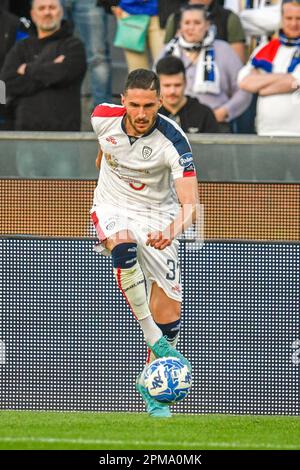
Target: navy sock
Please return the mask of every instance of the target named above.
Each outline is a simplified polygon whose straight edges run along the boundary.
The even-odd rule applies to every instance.
[[[175,321],[167,324],[162,324],[156,323],[159,328],[161,329],[163,336],[166,336],[168,341],[170,342],[174,340],[179,333],[180,329],[181,319],[179,319]]]

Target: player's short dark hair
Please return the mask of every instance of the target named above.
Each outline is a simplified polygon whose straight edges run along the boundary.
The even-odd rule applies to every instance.
[[[159,79],[156,73],[150,70],[144,69],[136,69],[129,74],[124,88],[124,93],[126,93],[128,89],[133,89],[137,88],[138,89],[151,90],[156,91],[157,95],[160,95],[160,84]]]
[[[173,56],[168,56],[163,58],[158,61],[156,67],[156,71],[158,75],[173,75],[181,73],[183,73],[183,74],[185,78],[185,68],[183,63],[181,59],[177,57]]]

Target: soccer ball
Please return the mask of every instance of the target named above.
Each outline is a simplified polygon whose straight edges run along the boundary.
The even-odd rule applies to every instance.
[[[149,394],[155,399],[160,402],[168,404],[178,402],[184,399],[189,392],[192,382],[191,374],[187,366],[183,364],[180,360],[174,357],[166,357],[154,360],[147,369],[144,376],[144,382]]]

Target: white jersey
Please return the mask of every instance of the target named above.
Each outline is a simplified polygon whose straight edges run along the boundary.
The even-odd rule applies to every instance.
[[[296,87],[294,92],[286,93],[281,93],[264,96],[258,96],[256,118],[256,126],[258,135],[263,136],[300,136],[300,102],[298,89],[297,91]],[[300,75],[299,46],[288,46],[281,44],[277,51],[272,64],[272,73],[277,73],[290,74],[295,77],[295,82],[300,83]],[[252,58],[255,57],[266,44],[266,42],[255,49],[249,61],[240,71],[238,77],[238,82],[240,82],[254,70],[252,63]],[[261,73],[266,73],[264,69],[260,67]],[[288,70],[294,63],[293,71]]]
[[[124,125],[125,107],[109,104],[103,104],[96,107],[92,115],[92,126],[98,138],[103,155],[98,182],[94,195],[94,207],[103,204],[108,204],[134,211],[137,216],[150,210],[165,215],[169,219],[174,217],[177,211],[178,203],[174,189],[173,180],[184,177],[195,176],[195,169],[190,145],[184,133],[176,123],[159,114],[154,126],[149,132],[138,138],[127,135]]]

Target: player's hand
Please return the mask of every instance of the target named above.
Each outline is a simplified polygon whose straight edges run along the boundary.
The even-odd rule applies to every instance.
[[[146,245],[154,247],[155,249],[162,250],[171,245],[172,241],[169,236],[160,231],[155,231],[157,232],[152,232],[147,234],[147,238]]]

